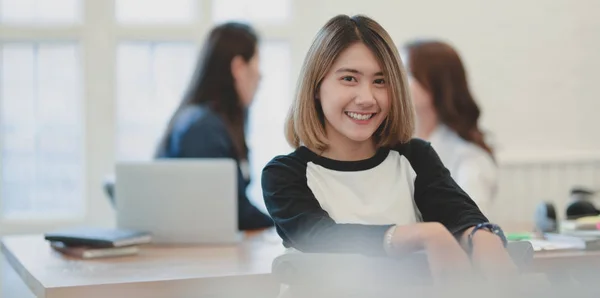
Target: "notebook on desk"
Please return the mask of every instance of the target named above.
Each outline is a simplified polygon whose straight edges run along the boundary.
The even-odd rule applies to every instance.
[[[45,234],[45,239],[52,242],[60,242],[68,246],[84,246],[100,248],[121,247],[143,244],[151,242],[152,238],[150,233],[136,230],[118,229],[87,227],[77,227],[79,228],[65,229]]]
[[[535,252],[553,251],[572,250],[581,250],[586,248],[583,246],[579,243],[568,242],[554,241],[543,239],[531,239],[527,241],[532,245]]]
[[[67,245],[62,242],[55,241],[50,243],[51,247],[55,250],[65,255],[66,255],[83,259],[90,259],[103,258],[114,257],[129,256],[138,254],[140,250],[139,246],[133,245],[134,246],[115,247],[99,248],[95,247],[83,246],[71,246]]]

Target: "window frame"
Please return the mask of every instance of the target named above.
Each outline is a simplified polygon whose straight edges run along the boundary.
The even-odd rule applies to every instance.
[[[0,228],[3,221],[4,222],[12,223],[17,222],[21,222],[32,216],[36,216],[32,220],[33,222],[40,221],[44,222],[47,221],[51,222],[57,220],[73,221],[82,218],[81,214],[74,214],[67,216],[61,216],[57,214],[43,214],[38,211],[32,211],[18,212],[14,214],[7,215],[2,212],[3,205],[0,200]],[[83,54],[80,42],[74,39],[38,40],[12,40],[0,39],[0,45],[5,44],[21,44],[31,46],[35,56],[39,53],[41,47],[56,44],[75,45],[76,54],[80,63],[84,62],[83,61]],[[83,108],[84,99],[83,96],[83,89],[84,85],[83,78],[83,66],[80,64],[77,68],[77,72],[80,76],[78,79],[80,85],[75,87],[76,95],[80,101],[74,108],[79,109],[77,117],[82,124],[85,120]],[[82,156],[82,162],[85,162],[84,142],[85,132],[85,128],[80,128],[80,140],[79,144]],[[35,138],[39,141],[40,133],[46,128],[36,126],[35,133]],[[81,163],[79,171],[82,175],[85,173],[84,163]],[[0,138],[0,148],[2,148],[4,138]],[[81,184],[83,195],[85,183]],[[79,202],[83,204],[81,209],[85,209],[85,202]],[[0,194],[3,186],[0,179]],[[0,164],[2,164],[2,154],[0,154]],[[2,111],[3,105],[0,103],[0,112]],[[34,60],[39,58],[34,56]],[[0,65],[2,62],[0,56]],[[0,113],[0,120],[2,114]]]
[[[39,233],[58,228],[73,225],[94,225],[113,226],[115,221],[113,208],[102,189],[102,183],[114,170],[117,151],[117,97],[116,64],[117,47],[120,42],[134,41],[151,42],[172,41],[176,42],[192,41],[199,49],[209,29],[215,25],[212,19],[212,0],[196,0],[197,17],[192,23],[184,23],[154,25],[122,24],[118,23],[115,8],[115,0],[81,0],[80,8],[82,13],[79,23],[55,26],[44,26],[0,23],[0,43],[19,41],[78,41],[81,53],[82,97],[81,106],[84,126],[82,140],[84,158],[82,168],[84,177],[82,187],[85,213],[80,216],[70,217],[58,217],[38,216],[34,218],[4,218],[0,216],[0,235],[20,233]],[[296,33],[307,27],[299,19],[310,16],[310,3],[289,0],[291,5],[289,21],[281,23],[252,21],[252,25],[256,28],[261,37],[261,42],[270,41],[285,41],[289,43],[291,64],[289,86],[293,89],[296,76],[304,56],[306,41],[313,37]],[[294,90],[289,90],[290,100]]]

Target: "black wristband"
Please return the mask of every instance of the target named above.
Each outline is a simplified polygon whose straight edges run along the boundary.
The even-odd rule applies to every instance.
[[[485,222],[487,223],[481,223],[475,226],[472,230],[468,236],[468,252],[470,256],[473,250],[473,244],[472,239],[475,233],[479,230],[484,229],[498,236],[502,241],[504,247],[506,248],[507,244],[507,240],[505,236],[503,231],[498,225]]]

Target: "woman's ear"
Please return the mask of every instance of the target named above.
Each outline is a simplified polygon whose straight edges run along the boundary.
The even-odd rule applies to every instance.
[[[245,65],[245,62],[243,58],[239,54],[232,59],[231,64],[231,72],[234,79],[236,79],[240,77]]]

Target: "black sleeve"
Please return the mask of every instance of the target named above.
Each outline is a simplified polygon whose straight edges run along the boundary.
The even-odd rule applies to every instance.
[[[275,223],[278,232],[284,241],[284,245],[293,247],[303,252],[326,253],[350,253],[370,255],[385,255],[384,244],[384,233],[391,225],[338,224],[323,210],[307,184],[306,173],[306,162],[297,157],[289,156],[278,156],[267,164],[262,173],[262,188],[266,206]]]
[[[188,158],[231,158],[236,160],[232,142],[230,140],[226,130],[222,127],[209,121],[199,121],[191,126],[182,136],[180,145],[181,157]],[[262,212],[250,202],[246,194],[247,183],[244,179],[238,164],[237,171],[238,209],[238,226],[239,230],[251,230],[264,228],[273,226],[273,222],[270,217]]]
[[[413,139],[409,143],[402,145],[399,149],[407,158],[416,174],[414,198],[417,206],[423,217],[423,220],[429,222],[439,222],[445,226],[448,230],[456,236],[460,236],[465,229],[483,222],[489,221],[482,213],[474,202],[458,185],[451,177],[449,171],[443,164],[437,154],[428,142],[418,139]]]

